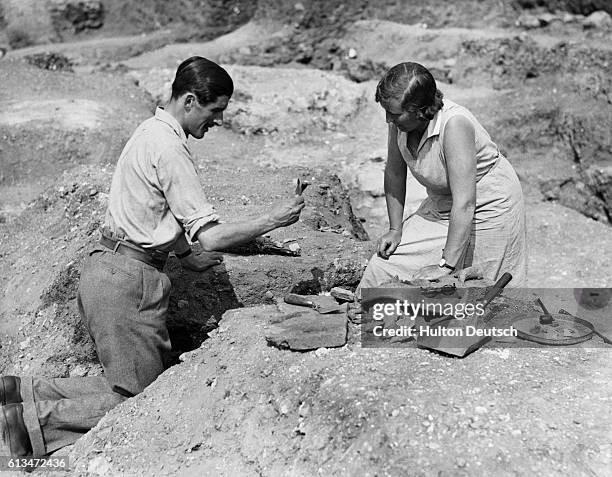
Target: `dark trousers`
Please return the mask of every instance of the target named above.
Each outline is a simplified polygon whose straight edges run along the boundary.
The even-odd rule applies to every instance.
[[[166,324],[166,317],[171,283],[166,275],[153,267],[100,246],[95,248],[85,262],[81,275],[78,294],[78,305],[81,316],[95,344],[99,359],[104,369],[104,377],[40,379],[24,378],[21,392],[24,403],[24,419],[32,443],[34,455],[45,455],[72,443],[94,426],[108,411],[127,398],[139,393],[164,371],[162,354],[171,348]]]

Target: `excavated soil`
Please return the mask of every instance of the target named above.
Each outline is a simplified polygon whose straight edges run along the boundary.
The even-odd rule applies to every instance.
[[[612,464],[610,348],[598,338],[579,348],[484,348],[460,360],[416,348],[366,349],[359,344],[359,326],[349,322],[347,346],[298,353],[269,346],[264,338],[279,310],[277,303],[286,293],[317,294],[336,286],[354,289],[386,221],[382,182],[386,144],[384,114],[373,98],[377,78],[391,65],[409,58],[431,67],[446,97],[471,108],[518,171],[526,196],[529,248],[529,285],[541,287],[610,286],[611,159],[610,26],[584,27],[585,16],[609,5],[591,1],[521,2],[350,2],[184,2],[170,13],[165,2],[119,2],[105,1],[105,20],[99,28],[92,16],[84,29],[43,17],[30,31],[29,42],[56,42],[12,50],[0,62],[0,292],[0,372],[55,377],[101,374],[90,338],[78,318],[75,299],[82,259],[99,234],[115,162],[131,131],[165,98],[177,63],[195,53],[226,63],[237,90],[226,114],[226,127],[190,143],[206,194],[226,221],[260,214],[291,193],[296,176],[310,181],[304,213],[298,224],[269,234],[274,241],[296,241],[302,250],[299,258],[247,251],[226,254],[224,264],[204,273],[186,272],[172,259],[166,268],[173,284],[168,322],[174,349],[167,359],[171,367],[141,395],[116,408],[70,450],[73,475],[572,475],[605,476]],[[3,35],[20,25],[35,18],[16,14],[41,7],[33,0],[23,3],[1,2]],[[407,214],[424,196],[424,189],[412,180],[407,195]],[[525,27],[535,17],[539,27]]]

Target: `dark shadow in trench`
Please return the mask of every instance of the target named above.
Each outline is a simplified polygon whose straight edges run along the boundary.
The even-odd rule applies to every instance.
[[[168,314],[167,325],[172,345],[172,349],[165,358],[166,365],[170,366],[178,363],[180,354],[198,348],[207,337],[207,333],[215,329],[222,315],[228,310],[238,308],[243,306],[237,297],[224,264],[212,268],[204,272],[194,272],[183,269],[177,259],[170,259],[165,270],[172,283]]]

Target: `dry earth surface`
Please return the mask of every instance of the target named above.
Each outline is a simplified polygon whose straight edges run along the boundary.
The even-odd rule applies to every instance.
[[[432,68],[446,96],[473,109],[518,171],[526,195],[529,239],[529,284],[541,287],[610,286],[612,201],[610,125],[612,121],[610,23],[587,24],[587,16],[607,2],[472,2],[357,2],[341,8],[339,2],[181,2],[183,9],[170,12],[163,2],[91,2],[90,11],[68,25],[33,1],[0,3],[5,36],[13,47],[0,62],[0,333],[0,372],[51,376],[83,376],[101,373],[93,346],[76,313],[75,295],[81,261],[98,236],[115,162],[130,133],[166,96],[177,63],[195,53],[223,62],[235,79],[236,92],[227,112],[226,127],[190,143],[205,192],[227,220],[259,214],[290,193],[295,176],[311,181],[301,222],[271,235],[274,240],[298,240],[301,257],[251,253],[228,253],[222,266],[201,274],[183,271],[174,260],[167,267],[173,284],[169,321],[174,350],[167,363],[175,364],[141,395],[116,408],[69,451],[74,475],[559,475],[607,476],[612,468],[611,351],[599,338],[578,349],[483,348],[460,361],[416,348],[413,343],[394,349],[363,349],[359,343],[359,326],[349,322],[347,346],[300,353],[269,347],[264,336],[279,312],[278,299],[288,292],[319,293],[336,286],[354,288],[373,248],[373,241],[386,224],[382,182],[386,143],[384,115],[372,98],[377,79],[386,68],[409,58]],[[416,207],[424,192],[414,180],[408,194],[409,209]],[[96,3],[105,5],[103,24],[96,14]]]

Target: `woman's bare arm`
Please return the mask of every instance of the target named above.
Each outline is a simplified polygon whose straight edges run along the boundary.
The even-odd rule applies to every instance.
[[[397,128],[389,123],[388,148],[388,153],[384,176],[384,185],[390,228],[379,240],[378,247],[378,252],[379,256],[386,259],[394,253],[401,241],[403,216],[405,203],[407,167],[402,157],[397,145]]]
[[[476,165],[475,134],[473,125],[468,119],[462,116],[454,116],[447,121],[443,143],[443,147],[447,165],[449,184],[453,200],[450,216],[449,227],[446,244],[444,250],[444,257],[448,264],[455,266],[459,263],[468,245],[474,216],[476,201]]]

